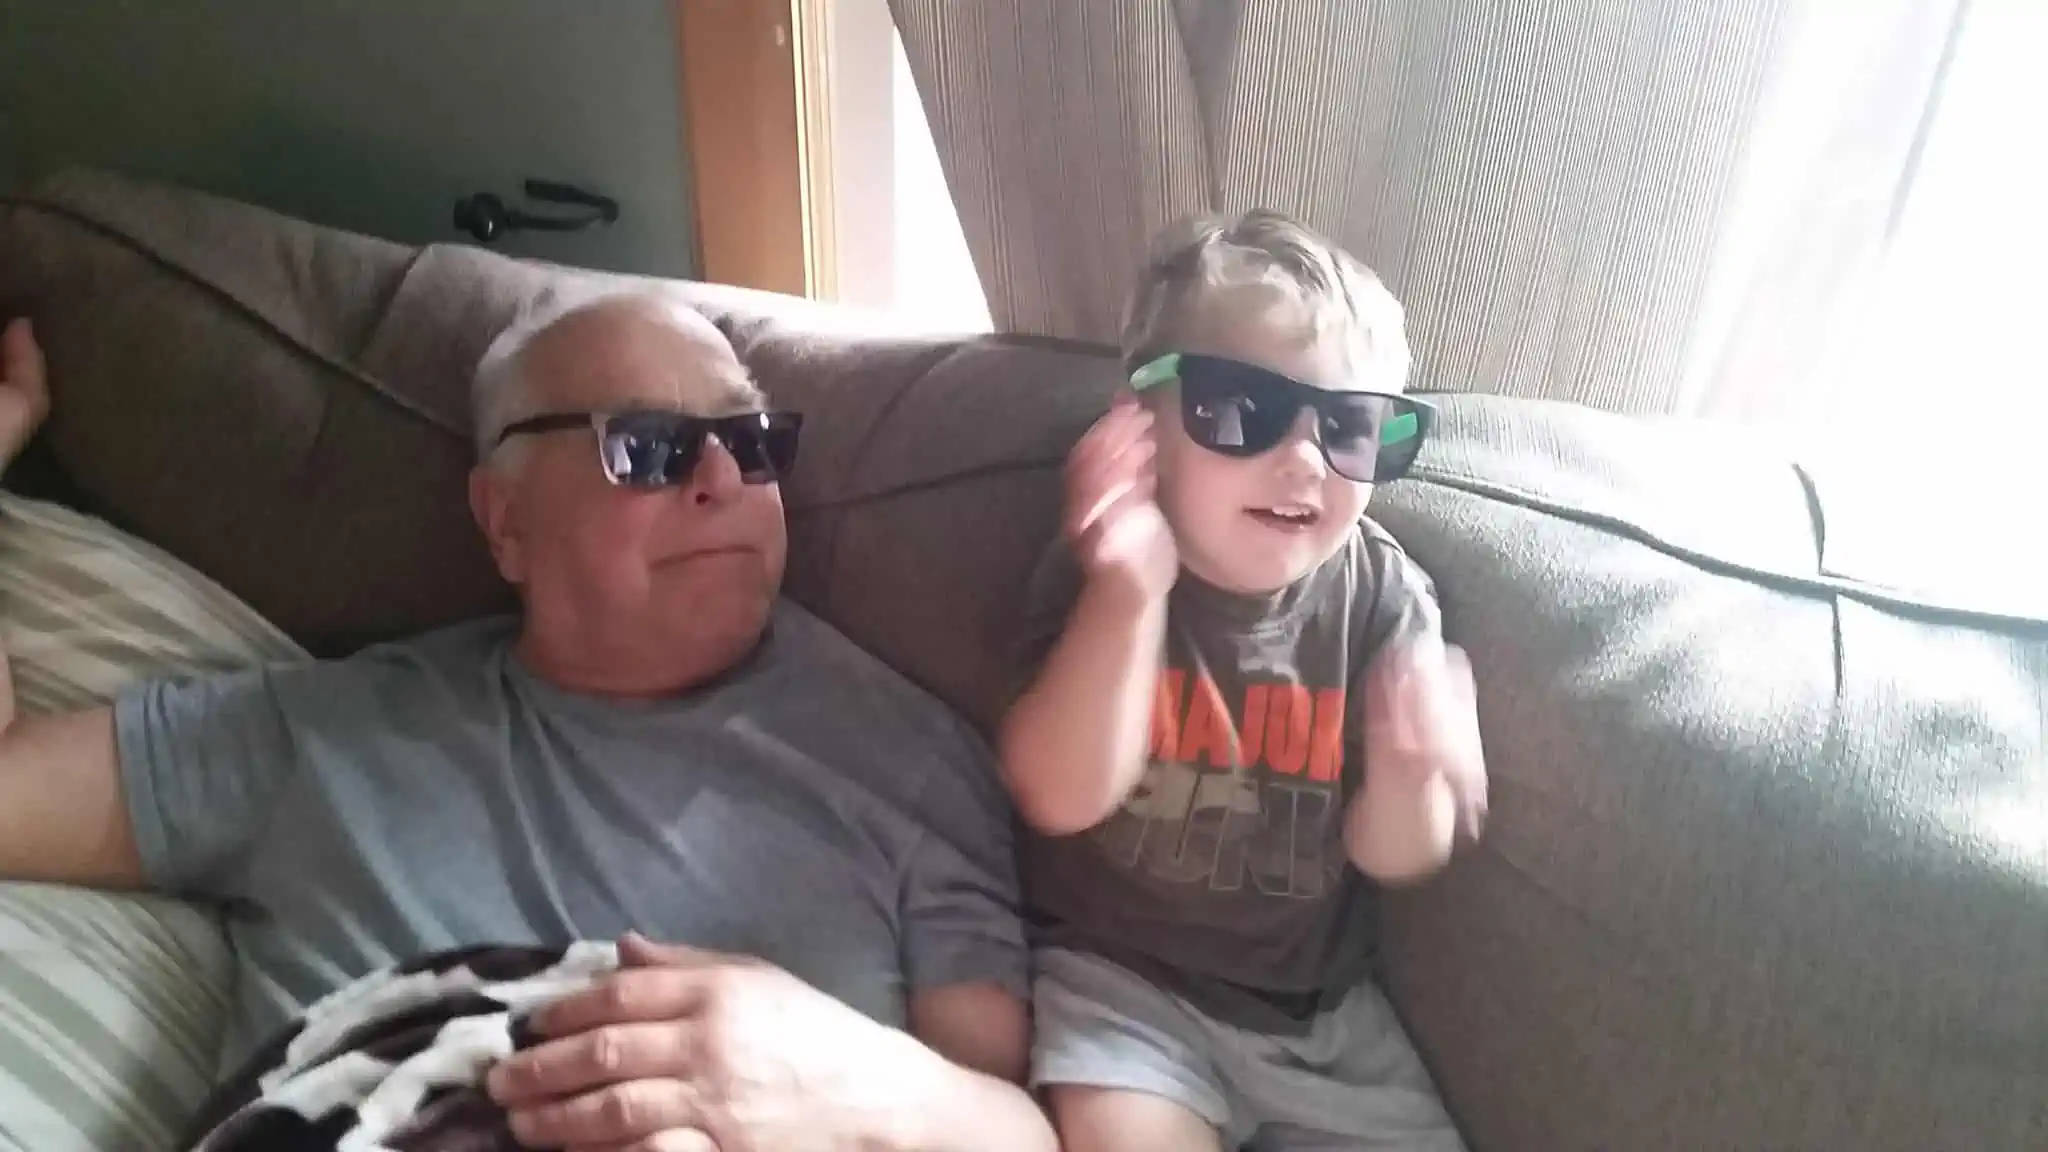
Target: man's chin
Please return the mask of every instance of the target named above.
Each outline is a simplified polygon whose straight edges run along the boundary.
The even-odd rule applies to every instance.
[[[775,592],[773,586],[764,582],[742,589],[727,587],[714,592],[702,588],[678,589],[659,606],[666,632],[701,643],[722,643],[744,649],[752,647],[766,627],[774,606]]]

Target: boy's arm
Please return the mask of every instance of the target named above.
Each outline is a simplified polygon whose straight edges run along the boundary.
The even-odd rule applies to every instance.
[[[1461,820],[1476,834],[1479,814],[1459,811],[1469,796],[1483,806],[1485,775],[1471,668],[1461,651],[1428,636],[1381,653],[1368,670],[1364,685],[1365,781],[1346,813],[1344,833],[1348,857],[1360,870],[1383,884],[1400,885],[1427,879],[1447,864]]]
[[[1456,799],[1444,773],[1433,771],[1419,777],[1369,769],[1364,785],[1347,810],[1344,831],[1347,855],[1357,868],[1383,885],[1396,886],[1414,883],[1431,877],[1447,863],[1452,851],[1456,820]]]
[[[1472,667],[1461,650],[1444,644],[1433,582],[1384,531],[1368,521],[1364,527],[1372,603],[1363,616],[1364,630],[1358,641],[1370,659],[1356,687],[1363,714],[1364,782],[1346,813],[1344,831],[1348,856],[1361,871],[1386,885],[1423,881],[1446,865],[1459,831],[1477,837],[1485,806],[1486,780]]]
[[[1085,578],[1062,631],[1035,678],[1006,714],[998,740],[1003,780],[1025,821],[1042,834],[1063,835],[1085,831],[1108,816],[1140,779],[1144,766],[1166,622],[1167,597],[1179,573],[1179,559],[1171,531],[1154,498],[1152,413],[1126,395],[1078,443],[1067,461],[1064,531]]]
[[[1042,833],[1061,836],[1086,830],[1107,817],[1141,779],[1147,752],[1166,617],[1166,598],[1097,578],[1085,584],[1065,627],[1036,678],[1007,714],[999,737],[1003,778],[1025,821]]]

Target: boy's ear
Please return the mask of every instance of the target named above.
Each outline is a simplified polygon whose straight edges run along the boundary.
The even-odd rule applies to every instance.
[[[1120,390],[1120,394],[1130,396],[1134,402],[1153,412],[1155,416],[1170,409],[1170,402],[1178,393],[1171,385],[1144,389],[1140,391],[1127,386]]]

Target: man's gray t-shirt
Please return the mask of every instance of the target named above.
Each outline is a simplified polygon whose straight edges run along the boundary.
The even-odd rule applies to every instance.
[[[538,679],[515,656],[516,620],[491,620],[369,650],[347,660],[135,688],[116,703],[116,728],[126,796],[147,879],[166,891],[226,900],[242,979],[223,1059],[230,1068],[311,1000],[374,968],[450,947],[615,938],[621,932],[768,959],[877,1020],[902,1027],[910,990],[991,981],[1023,994],[1028,963],[1017,911],[1011,815],[984,745],[949,711],[801,609],[782,603],[755,655],[719,682],[672,701],[627,701],[571,694]]]

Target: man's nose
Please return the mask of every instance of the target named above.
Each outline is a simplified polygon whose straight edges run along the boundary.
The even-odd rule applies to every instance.
[[[742,473],[734,457],[717,436],[707,433],[701,456],[692,474],[689,487],[691,498],[698,504],[723,503],[736,497],[744,487]]]

